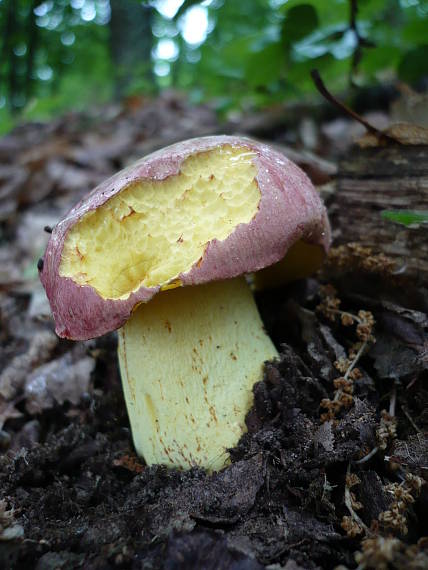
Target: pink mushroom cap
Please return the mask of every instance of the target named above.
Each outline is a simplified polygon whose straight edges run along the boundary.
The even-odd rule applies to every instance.
[[[191,139],[171,145],[145,157],[100,184],[72,209],[53,230],[45,252],[40,277],[50,303],[58,336],[75,340],[83,340],[97,337],[123,326],[130,316],[136,305],[147,302],[160,291],[160,287],[141,287],[124,299],[104,299],[92,286],[76,284],[70,277],[61,276],[59,270],[64,244],[70,229],[87,213],[98,208],[130,185],[145,179],[160,181],[179,173],[183,161],[193,155],[220,147],[224,145],[249,149],[256,154],[252,160],[257,172],[255,179],[261,194],[258,211],[249,223],[240,223],[225,240],[214,239],[207,244],[202,258],[187,271],[177,276],[185,286],[232,278],[267,267],[281,260],[293,244],[300,240],[322,247],[326,253],[332,237],[325,207],[309,179],[303,171],[279,152],[269,146],[247,138],[223,135]]]

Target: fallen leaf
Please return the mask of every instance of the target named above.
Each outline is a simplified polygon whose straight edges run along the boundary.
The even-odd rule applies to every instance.
[[[84,354],[85,349],[84,345],[78,345],[63,356],[38,367],[28,376],[25,387],[26,409],[31,414],[37,414],[46,409],[52,408],[56,404],[62,405],[66,400],[77,406],[82,394],[88,391],[90,376],[95,366],[95,360],[91,357]]]
[[[22,417],[23,414],[16,409],[15,406],[16,402],[8,402],[3,399],[0,399],[0,430],[2,429],[7,420],[11,419],[16,418]]]
[[[396,123],[381,131],[386,135],[403,145],[428,145],[428,128],[421,126],[408,123]],[[376,134],[371,133],[367,133],[356,142],[360,148],[377,147],[381,146],[382,142]]]
[[[425,471],[428,470],[428,434],[424,433],[419,433],[409,437],[407,441],[397,440],[394,443],[392,453],[389,459],[396,463],[410,467],[421,469]]]
[[[30,342],[28,349],[25,353],[16,356],[0,375],[0,394],[4,399],[9,400],[13,399],[24,384],[27,376],[35,366],[47,361],[58,343],[58,339],[55,334],[49,331],[39,331]]]
[[[315,433],[313,438],[315,442],[323,446],[326,451],[334,451],[334,436],[332,430],[332,421],[327,421],[322,423]]]

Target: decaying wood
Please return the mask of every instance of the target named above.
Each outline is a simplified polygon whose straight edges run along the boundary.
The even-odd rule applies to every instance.
[[[416,280],[421,285],[428,282],[428,231],[426,225],[409,227],[383,219],[380,213],[384,210],[428,210],[428,146],[393,146],[365,149],[356,148],[340,161],[337,179],[337,189],[331,201],[329,210],[336,245],[351,242],[359,242],[364,246],[372,247],[376,251],[381,251],[396,262],[396,270],[404,275]]]

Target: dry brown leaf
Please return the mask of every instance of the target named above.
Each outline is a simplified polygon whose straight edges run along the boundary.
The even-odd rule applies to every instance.
[[[9,365],[4,369],[0,375],[0,394],[4,399],[9,400],[13,399],[24,384],[27,376],[35,366],[47,360],[58,343],[58,339],[55,334],[49,331],[39,331],[32,340],[26,352],[13,358]]]
[[[15,408],[16,401],[12,402],[8,402],[2,398],[0,398],[0,431],[6,422],[10,419],[22,417],[23,414]]]
[[[392,125],[383,131],[384,134],[392,138],[402,145],[428,145],[428,128],[426,127],[408,123],[398,123],[393,125]],[[372,133],[367,133],[356,142],[362,148],[385,146],[384,141],[380,141],[376,135]]]
[[[77,344],[73,349],[61,357],[40,366],[33,371],[27,378],[24,392],[26,397],[26,409],[31,414],[37,414],[46,409],[52,408],[56,403],[62,405],[66,400],[77,406],[83,393],[88,391],[91,374],[95,366],[95,360],[91,357],[85,355],[85,345]]]

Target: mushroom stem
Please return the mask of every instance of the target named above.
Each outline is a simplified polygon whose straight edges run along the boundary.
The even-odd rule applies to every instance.
[[[193,466],[199,466],[211,470],[219,470],[227,464],[229,459],[228,450],[236,445],[246,430],[245,418],[253,402],[252,386],[262,378],[263,363],[279,354],[266,334],[254,300],[245,279],[241,277],[192,287],[179,288],[164,292],[149,303],[140,306],[119,333],[119,360],[127,407],[136,450],[149,464],[160,464],[187,469]]]

